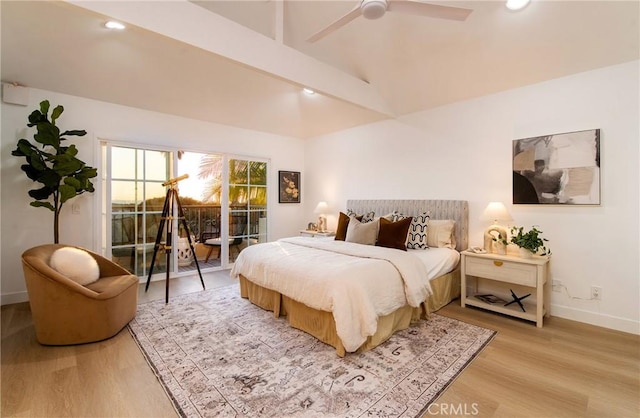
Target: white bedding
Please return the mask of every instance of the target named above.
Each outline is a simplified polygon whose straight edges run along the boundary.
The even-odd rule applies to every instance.
[[[336,325],[336,331],[347,351],[355,351],[368,337],[376,332],[378,317],[388,314],[407,304],[416,307],[431,294],[429,279],[446,264],[452,262],[432,261],[439,253],[457,252],[452,250],[442,251],[433,251],[431,255],[423,254],[431,250],[420,250],[420,256],[416,256],[415,251],[405,251],[332,240],[322,240],[305,237],[294,237],[247,247],[239,254],[230,275],[237,278],[241,274],[256,284],[280,293],[315,309],[332,312]],[[426,262],[435,263],[436,267],[427,268]]]
[[[437,248],[431,247],[425,250],[421,249],[417,250],[409,249],[406,251],[419,258],[426,265],[429,280],[433,279],[450,272],[455,269],[459,262],[460,258],[460,253],[454,249],[446,248]]]

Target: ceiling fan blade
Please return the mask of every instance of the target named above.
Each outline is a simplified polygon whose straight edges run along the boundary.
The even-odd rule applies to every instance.
[[[406,0],[390,0],[387,9],[389,11],[435,18],[463,21],[467,19],[472,10],[468,9],[419,2]]]
[[[360,2],[352,9],[352,10],[335,21],[323,29],[313,35],[307,39],[307,42],[315,42],[320,39],[326,36],[336,30],[344,26],[356,18],[361,15]]]

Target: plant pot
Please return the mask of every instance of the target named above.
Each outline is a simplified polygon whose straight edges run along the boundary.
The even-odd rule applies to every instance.
[[[533,253],[529,250],[525,248],[521,247],[519,247],[519,254],[521,258],[529,259],[533,257]]]

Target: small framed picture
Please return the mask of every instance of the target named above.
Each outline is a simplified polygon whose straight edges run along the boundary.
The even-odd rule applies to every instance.
[[[279,171],[279,203],[300,203],[300,172],[286,171]]]

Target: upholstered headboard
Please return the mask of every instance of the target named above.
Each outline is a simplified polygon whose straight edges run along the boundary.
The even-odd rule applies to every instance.
[[[376,216],[383,216],[396,210],[407,216],[415,216],[425,212],[430,212],[431,219],[454,220],[455,226],[456,250],[461,251],[468,248],[468,229],[469,225],[468,214],[468,202],[461,200],[347,200],[347,208],[357,213],[362,213],[374,211]]]

